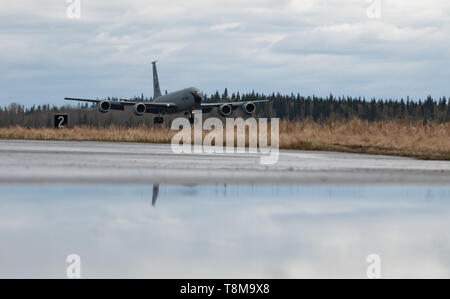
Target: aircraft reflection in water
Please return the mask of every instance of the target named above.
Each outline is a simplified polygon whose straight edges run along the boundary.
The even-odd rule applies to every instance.
[[[156,203],[158,199],[159,193],[160,184],[153,184],[152,193],[152,206],[156,206]],[[227,184],[224,184],[224,189],[223,191],[226,198],[227,192]],[[193,196],[196,193],[194,192],[189,192],[185,191],[182,193]],[[199,187],[196,185],[186,185],[186,187],[194,188],[195,187]]]
[[[65,258],[75,248],[90,265],[82,272],[83,278],[141,278],[181,276],[185,278],[196,277],[201,269],[201,275],[216,278],[228,276],[238,279],[253,276],[258,271],[268,277],[291,278],[367,278],[367,255],[374,253],[384,254],[389,265],[382,270],[383,278],[449,278],[450,266],[448,262],[450,203],[450,185],[352,184],[271,185],[201,184],[196,186],[164,183],[160,180],[142,184],[0,184],[1,240],[2,259],[0,263],[0,278],[67,278]],[[157,207],[151,207],[151,199]],[[127,257],[118,259],[118,254]]]
[[[159,184],[155,184],[154,186],[153,184],[152,202],[152,206],[155,206],[158,196],[159,190]]]

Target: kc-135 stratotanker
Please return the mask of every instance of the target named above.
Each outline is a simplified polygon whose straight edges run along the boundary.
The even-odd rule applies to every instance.
[[[255,103],[267,102],[269,100],[228,102],[208,103],[203,102],[204,98],[204,94],[200,89],[193,87],[188,88],[162,95],[160,89],[158,76],[156,66],[156,61],[152,62],[153,68],[153,80],[154,96],[152,101],[126,100],[111,101],[103,100],[72,98],[65,98],[65,100],[78,101],[96,103],[100,112],[106,113],[110,110],[117,110],[124,111],[126,106],[132,106],[133,112],[136,116],[141,116],[147,113],[155,114],[154,123],[162,123],[163,119],[162,115],[166,114],[183,113],[188,116],[191,123],[195,120],[193,115],[195,110],[201,110],[204,112],[210,112],[213,108],[217,108],[219,113],[226,118],[231,115],[233,110],[239,107],[247,114],[251,114],[255,112],[256,108]]]

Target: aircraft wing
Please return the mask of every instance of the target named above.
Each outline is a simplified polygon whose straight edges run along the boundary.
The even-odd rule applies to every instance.
[[[64,98],[65,100],[76,101],[86,102],[97,103],[102,102],[99,100],[87,99],[71,98]]]
[[[103,100],[94,99],[90,99],[72,98],[64,98],[65,100],[74,101],[86,102],[93,103],[99,103],[103,101]],[[122,100],[116,101],[109,101],[112,103],[122,105],[133,105],[138,102],[134,101],[121,99]]]
[[[157,108],[161,108],[170,107],[174,108],[178,106],[174,103],[168,102],[158,103],[148,102],[144,102],[144,103],[147,107],[148,108],[156,107]],[[133,104],[137,103],[139,102],[135,102]]]
[[[255,101],[248,101],[230,102],[212,103],[201,103],[201,107],[204,108],[208,108],[217,107],[226,104],[235,107],[241,106],[245,104],[250,102],[253,103],[269,102],[271,100],[257,100]]]
[[[146,108],[145,112],[148,113],[158,114],[161,113],[170,113],[177,112],[177,107],[176,103],[170,102],[153,102],[143,101],[145,102],[140,101],[132,100],[121,99],[117,101],[109,101],[111,110],[118,110],[123,111],[125,106],[132,106],[139,103],[145,104]],[[65,100],[76,101],[95,103],[100,104],[104,100],[85,99],[75,98],[65,98]]]
[[[131,100],[121,99],[117,101],[110,101],[111,103],[126,106],[131,106],[136,104],[137,103],[142,103],[146,105],[149,108],[155,107],[156,108],[161,107],[159,108],[170,107],[174,107],[178,106],[174,103],[168,102],[157,102],[159,103],[143,101],[145,102],[143,102],[134,100]],[[65,100],[86,102],[94,103],[98,103],[103,101],[101,100],[88,99],[72,98],[64,98]]]

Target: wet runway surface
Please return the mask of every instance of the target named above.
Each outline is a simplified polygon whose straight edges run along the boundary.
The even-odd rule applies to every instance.
[[[67,256],[75,254],[81,259],[81,278],[339,278],[367,278],[368,256],[376,254],[381,260],[381,274],[383,278],[450,278],[450,234],[448,230],[450,215],[450,186],[426,185],[275,185],[226,185],[222,184],[190,186],[172,185],[158,185],[158,195],[154,198],[155,186],[126,184],[122,185],[64,184],[0,185],[0,278],[65,278],[68,267]]]
[[[226,183],[251,184],[257,183],[272,184],[305,184],[328,183],[344,184],[351,183],[409,183],[450,184],[450,161],[425,161],[408,158],[384,156],[337,153],[332,152],[280,151],[278,163],[271,165],[260,164],[261,154],[174,154],[169,145],[129,143],[42,141],[22,141],[0,140],[0,183],[118,183],[131,184],[166,183],[179,184]]]
[[[448,229],[450,214],[450,163],[443,161],[423,161],[406,158],[325,152],[281,151],[278,164],[262,165],[258,154],[173,154],[170,145],[123,143],[37,141],[0,141],[0,278],[67,278],[68,256],[77,255],[81,261],[82,278],[321,278],[367,278],[368,257],[375,254],[381,259],[381,277],[429,277],[450,278],[450,236]]]

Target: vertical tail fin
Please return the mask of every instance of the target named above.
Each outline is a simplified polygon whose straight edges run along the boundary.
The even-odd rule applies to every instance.
[[[160,89],[158,76],[156,66],[156,62],[158,61],[154,61],[153,63],[152,61],[153,69],[153,81],[154,95],[154,99],[161,96],[162,95]]]

